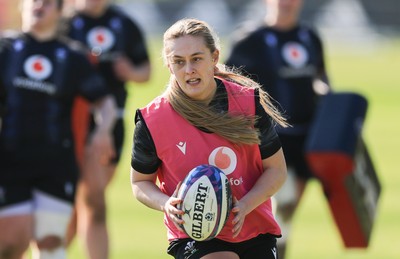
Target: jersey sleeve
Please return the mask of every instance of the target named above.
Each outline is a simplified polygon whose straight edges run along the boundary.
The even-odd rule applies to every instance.
[[[139,65],[141,64],[149,61],[149,56],[147,47],[143,31],[141,29],[133,20],[128,19],[127,22],[127,30],[130,33],[126,33],[127,39],[127,44],[126,42],[127,50],[127,54],[130,59],[135,65]]]
[[[225,64],[231,67],[239,68],[243,73],[250,75],[256,71],[257,71],[257,65],[255,61],[257,61],[260,54],[261,47],[257,46],[259,44],[259,40],[255,40],[256,34],[248,34],[238,40],[233,44]]]
[[[323,43],[322,43],[321,39],[317,33],[315,31],[311,30],[310,34],[312,39],[315,44],[316,52],[318,56],[317,65],[317,74],[318,78],[322,80],[324,82],[329,85],[329,79],[326,70],[324,55]]]
[[[260,133],[261,143],[259,147],[262,159],[266,159],[276,153],[281,147],[281,143],[277,133],[275,129],[275,124],[270,116],[266,112],[260,103],[259,95],[257,94],[255,95],[256,107],[256,114],[258,117],[255,127],[259,129]]]
[[[139,110],[137,110],[135,118],[136,124],[134,132],[132,153],[131,164],[132,168],[141,173],[150,174],[155,172],[161,164],[161,160],[158,158],[154,142],[148,129],[143,119]]]

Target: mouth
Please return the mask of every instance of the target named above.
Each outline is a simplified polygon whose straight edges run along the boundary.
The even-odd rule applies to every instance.
[[[188,80],[185,82],[189,85],[198,85],[200,83],[201,79],[199,78],[193,78]]]

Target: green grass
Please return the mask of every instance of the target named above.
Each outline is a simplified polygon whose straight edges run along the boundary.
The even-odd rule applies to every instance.
[[[365,249],[345,249],[318,182],[314,181],[309,184],[293,223],[293,229],[287,258],[323,258],[368,259],[385,258],[400,258],[400,176],[396,162],[399,157],[400,138],[396,135],[400,132],[400,107],[398,103],[400,98],[400,42],[389,44],[385,44],[366,52],[339,48],[335,46],[327,49],[326,61],[333,88],[337,91],[354,91],[362,94],[368,98],[369,106],[363,133],[383,188],[380,199],[375,223],[369,247]],[[124,154],[118,168],[117,175],[107,190],[108,210],[108,218],[111,242],[111,258],[117,259],[140,258],[138,259],[169,258],[166,253],[167,243],[162,213],[154,211],[137,202],[132,196],[129,177],[130,159],[134,114],[135,109],[146,104],[162,91],[168,79],[168,71],[161,63],[159,40],[150,42],[153,65],[153,77],[149,83],[140,85],[131,85],[127,108],[126,124],[128,128]],[[70,258],[84,258],[81,242],[76,239],[69,250]]]

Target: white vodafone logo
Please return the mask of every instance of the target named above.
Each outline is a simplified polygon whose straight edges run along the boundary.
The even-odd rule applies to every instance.
[[[237,157],[235,153],[231,148],[222,146],[217,148],[212,151],[209,157],[209,164],[215,166],[219,168],[227,175],[231,174],[236,168],[237,162]]]
[[[284,43],[282,50],[282,54],[284,59],[287,63],[293,67],[298,68],[303,67],[306,63],[308,60],[308,54],[305,48],[300,44],[296,42],[289,42],[285,44]]]
[[[115,42],[115,38],[113,33],[106,27],[100,26],[99,26],[92,29],[88,32],[87,39],[88,44],[93,50],[93,48],[98,49],[103,52],[108,50],[111,49]]]
[[[34,55],[32,56],[31,56],[25,61],[24,66],[24,70],[25,72],[30,78],[38,80],[43,80],[48,78],[51,74],[53,69],[50,60],[46,57],[42,55]]]

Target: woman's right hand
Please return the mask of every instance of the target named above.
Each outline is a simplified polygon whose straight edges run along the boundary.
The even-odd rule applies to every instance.
[[[184,222],[184,220],[180,217],[185,214],[183,210],[179,210],[177,207],[178,204],[182,203],[181,199],[177,197],[178,191],[181,185],[181,182],[179,182],[173,194],[166,202],[164,206],[164,211],[166,214],[180,231],[184,232],[184,231],[181,226]]]

